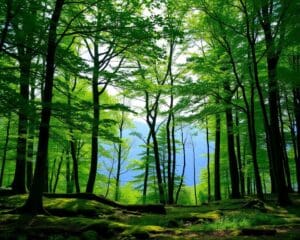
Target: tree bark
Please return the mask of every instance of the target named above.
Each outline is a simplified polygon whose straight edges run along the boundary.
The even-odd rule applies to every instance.
[[[92,146],[91,153],[91,161],[89,175],[86,190],[87,193],[93,193],[94,186],[96,178],[97,171],[98,157],[98,145],[99,123],[100,114],[99,107],[99,92],[98,88],[99,68],[99,47],[96,39],[94,43],[94,57],[93,61],[94,61],[93,73],[92,82],[93,104],[93,114],[92,131],[91,142]]]
[[[7,158],[7,153],[9,140],[10,134],[11,117],[11,113],[9,113],[7,122],[6,133],[5,141],[3,151],[2,163],[1,167],[0,180],[0,187],[2,186],[4,177],[5,166]]]
[[[181,142],[183,154],[183,164],[182,171],[181,173],[179,186],[176,193],[175,203],[177,204],[179,197],[180,192],[183,184],[185,174],[186,164],[186,138],[184,139],[183,131],[183,127],[181,125]]]
[[[194,143],[192,137],[191,138],[192,151],[193,155],[193,185],[194,191],[195,205],[199,204],[198,203],[197,189],[196,174],[196,159],[195,150]]]
[[[16,165],[14,179],[12,184],[12,188],[14,192],[21,194],[27,192],[26,185],[26,165],[27,143],[28,116],[29,87],[29,85],[31,62],[31,57],[25,56],[22,54],[20,61],[20,105],[18,114],[19,118],[18,123],[18,131],[17,148]]]
[[[296,137],[297,153],[297,158],[295,159],[296,167],[297,183],[298,187],[297,189],[299,194],[300,192],[300,87],[296,87],[293,91],[294,104],[295,116],[297,133]]]
[[[208,120],[206,116],[206,137],[207,153],[207,179],[208,193],[207,191],[208,197],[208,203],[211,199],[211,192],[210,175],[210,157],[209,140],[209,135]]]
[[[55,59],[56,50],[57,46],[56,41],[57,30],[58,24],[63,7],[64,0],[56,0],[54,9],[53,13],[51,17],[48,38],[47,51],[46,62],[47,60],[46,71],[44,93],[42,101],[41,121],[39,129],[39,137],[36,164],[32,186],[30,191],[29,196],[24,206],[20,210],[31,214],[46,213],[43,207],[42,194],[43,196],[44,178],[48,152],[49,134],[50,126],[51,108],[53,87]]]
[[[123,152],[122,145],[123,132],[124,122],[124,111],[122,111],[121,121],[119,127],[119,137],[121,141],[122,142],[118,143],[117,166],[116,180],[115,191],[115,201],[119,201],[120,197],[120,178],[121,172],[122,154],[122,150]]]
[[[145,204],[146,203],[147,195],[148,182],[149,172],[150,156],[150,143],[151,135],[149,131],[146,142],[146,157],[144,178],[143,189],[143,204]]]
[[[220,149],[221,131],[221,121],[220,114],[218,113],[216,113],[215,118],[216,118],[215,143],[214,163],[214,198],[216,201],[221,200],[221,194],[220,175]],[[217,104],[218,102],[220,100],[217,100]]]

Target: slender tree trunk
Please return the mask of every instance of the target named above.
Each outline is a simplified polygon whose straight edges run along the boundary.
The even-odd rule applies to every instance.
[[[108,178],[107,186],[105,196],[104,194],[105,198],[107,198],[110,190],[111,180],[114,167],[115,162],[115,158],[113,156],[113,159],[111,167],[109,171]]]
[[[78,170],[78,162],[77,153],[76,140],[74,136],[71,117],[72,116],[70,111],[67,119],[69,127],[70,138],[71,138],[69,142],[70,144],[70,151],[72,159],[73,165],[73,175],[76,191],[76,193],[80,193],[79,175]],[[68,108],[71,109],[71,93],[75,90],[76,86],[76,78],[73,86],[70,90],[69,83],[68,81],[67,85],[68,84],[67,88],[68,88],[67,98]],[[70,80],[69,77],[68,80]]]
[[[32,113],[30,115],[29,123],[28,138],[27,157],[26,167],[27,189],[30,190],[32,182],[33,175],[34,147],[35,128],[36,122],[36,110],[34,105],[35,95],[35,82],[33,79],[33,83],[31,85],[30,97],[31,103],[31,109]]]
[[[174,151],[173,153],[174,147],[174,140],[173,142],[174,130],[172,125],[172,129],[171,130],[171,125],[173,117],[172,111],[173,105],[173,94],[171,94],[170,107],[169,109],[170,113],[169,113],[166,125],[167,139],[167,152],[168,150],[167,158],[168,162],[167,166],[168,172],[168,182],[167,180],[168,186],[168,204],[173,204],[174,202],[174,179],[173,177],[175,176],[174,171],[174,165],[175,167],[174,158]]]
[[[31,214],[44,213],[43,203],[42,199],[44,183],[44,178],[46,167],[48,151],[49,133],[50,125],[51,109],[53,86],[54,73],[55,69],[55,55],[57,46],[56,39],[57,29],[64,2],[64,0],[56,0],[54,9],[53,13],[51,17],[49,31],[48,36],[47,53],[46,60],[47,62],[46,71],[44,92],[42,102],[41,121],[39,131],[39,137],[36,164],[32,186],[30,191],[29,196],[24,206],[20,210]]]
[[[72,193],[73,191],[73,181],[71,171],[70,153],[68,148],[67,150],[66,155],[66,193]]]
[[[230,59],[233,70],[237,83],[241,90],[246,110],[247,121],[249,140],[251,152],[253,160],[254,171],[255,175],[255,181],[257,189],[257,194],[258,198],[263,199],[263,195],[261,181],[257,159],[257,143],[255,123],[255,115],[254,102],[255,98],[254,93],[254,84],[252,70],[250,63],[248,66],[250,75],[250,104],[247,97],[247,96],[245,87],[242,82],[237,70],[236,62],[233,56],[231,46],[227,39],[223,39],[226,44],[226,49],[230,57]],[[239,173],[239,177],[241,182],[241,190],[243,196],[245,192],[244,174],[241,160],[240,145],[240,137],[239,130],[236,136],[237,156]],[[239,123],[238,112],[236,112],[236,125],[238,129]],[[227,91],[231,89],[227,86],[225,86],[227,89]],[[238,100],[238,91],[236,97]]]
[[[155,162],[156,175],[158,188],[159,196],[159,200],[161,204],[165,204],[166,203],[165,198],[165,194],[163,181],[161,169],[161,164],[159,150],[155,127],[156,127],[156,123],[158,108],[158,103],[160,96],[160,94],[157,95],[155,99],[153,107],[150,108],[149,98],[149,94],[146,90],[145,93],[146,107],[147,115],[147,119],[146,119],[150,132],[152,140],[153,146],[153,151]]]
[[[149,172],[150,156],[150,143],[151,135],[149,131],[146,142],[146,157],[144,178],[143,191],[143,204],[145,204],[146,203],[147,195],[148,182]]]
[[[118,148],[117,165],[116,181],[115,190],[115,201],[119,201],[120,195],[120,179],[121,171],[122,153],[122,142],[119,142],[121,143],[118,143]],[[120,140],[122,141],[123,136],[124,118],[124,112],[122,111],[121,121],[119,127],[119,136]]]
[[[288,191],[290,192],[294,192],[292,185],[291,178],[289,162],[289,160],[286,148],[287,145],[286,144],[284,128],[284,124],[282,114],[282,109],[280,104],[278,104],[279,110],[279,114],[280,128],[282,139],[283,157],[284,171],[287,183]]]
[[[241,145],[240,141],[241,141],[240,137],[240,133],[238,132],[236,135],[236,145],[237,159],[239,172],[240,184],[241,195],[244,196],[245,194],[245,187],[244,170],[244,166],[242,165],[241,152]],[[237,129],[239,126],[239,121],[238,114],[236,111],[236,123]]]
[[[64,155],[64,150],[63,150],[61,155],[57,170],[55,180],[54,185],[52,189],[53,189],[53,193],[57,192],[56,191],[57,185],[58,185],[59,177],[61,172],[61,168],[63,163]]]
[[[153,149],[155,161],[155,165],[157,181],[159,194],[160,203],[165,204],[165,198],[163,182],[161,172],[161,167],[159,154],[159,150],[158,143],[154,126],[151,125],[150,127],[151,137],[152,135]]]
[[[53,181],[55,173],[56,167],[57,158],[55,158],[53,162],[51,170],[51,174],[49,184],[49,191],[50,193],[53,192]]]
[[[186,164],[186,138],[184,138],[183,129],[182,124],[180,129],[181,131],[181,142],[183,154],[183,166],[181,174],[179,186],[176,193],[175,204],[177,204],[179,197],[180,192],[183,184],[185,174]]]
[[[221,131],[221,120],[219,112],[218,114],[217,112],[215,116],[216,118],[216,123],[215,142],[214,166],[214,198],[216,201],[221,200],[221,194],[220,175],[220,149]],[[218,104],[218,99],[217,102]]]
[[[191,142],[193,157],[193,182],[195,203],[196,206],[198,204],[197,189],[196,173],[196,159],[195,150],[194,143],[192,137],[191,138]]]
[[[210,175],[210,156],[209,141],[209,137],[208,120],[206,116],[206,137],[207,153],[207,174],[208,174],[207,178],[208,194],[208,203],[211,199],[211,192]]]
[[[78,163],[76,142],[75,143],[74,137],[70,142],[70,150],[73,163],[73,176],[76,192],[76,193],[80,193],[79,175]],[[73,133],[73,131],[71,131],[71,136]]]
[[[8,146],[10,134],[11,117],[11,113],[9,113],[7,120],[6,134],[4,146],[3,153],[1,169],[0,180],[0,187],[1,187],[3,183],[5,167],[7,155]]]
[[[172,114],[172,125],[171,130],[172,146],[172,157],[173,161],[172,168],[172,181],[173,195],[174,193],[175,186],[175,182],[176,166],[177,163],[176,158],[176,146],[175,129],[175,117],[173,111]],[[173,204],[175,200],[174,199],[174,195],[173,196]]]

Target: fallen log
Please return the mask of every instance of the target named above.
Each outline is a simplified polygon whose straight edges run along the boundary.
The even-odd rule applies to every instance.
[[[161,204],[155,204],[139,205],[141,204],[136,205],[132,205],[122,204],[111,200],[104,197],[104,196],[92,194],[93,193],[72,193],[68,194],[64,193],[46,193],[42,194],[46,197],[51,198],[71,198],[89,200],[93,200],[101,203],[107,205],[118,208],[123,209],[130,211],[134,211],[148,213],[162,214],[166,214],[166,212],[165,207]]]

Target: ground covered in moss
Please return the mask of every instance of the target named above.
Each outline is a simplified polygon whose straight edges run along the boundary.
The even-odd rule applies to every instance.
[[[6,240],[17,239],[23,240],[32,239],[66,240],[127,239],[206,239],[245,239],[249,240],[256,239],[264,240],[281,239],[300,240],[300,195],[292,194],[293,205],[283,208],[276,206],[275,201],[263,202],[249,198],[238,200],[227,200],[219,202],[213,202],[199,206],[166,206],[166,214],[153,214],[113,207],[93,200],[66,198],[44,198],[44,204],[50,215],[39,215],[35,216],[14,214],[10,213],[11,210],[23,204],[27,197],[26,195],[0,196],[0,239]]]

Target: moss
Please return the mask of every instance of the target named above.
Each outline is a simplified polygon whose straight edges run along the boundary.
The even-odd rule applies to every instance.
[[[98,233],[95,231],[90,230],[83,232],[81,235],[81,239],[84,240],[97,240],[98,238]]]

